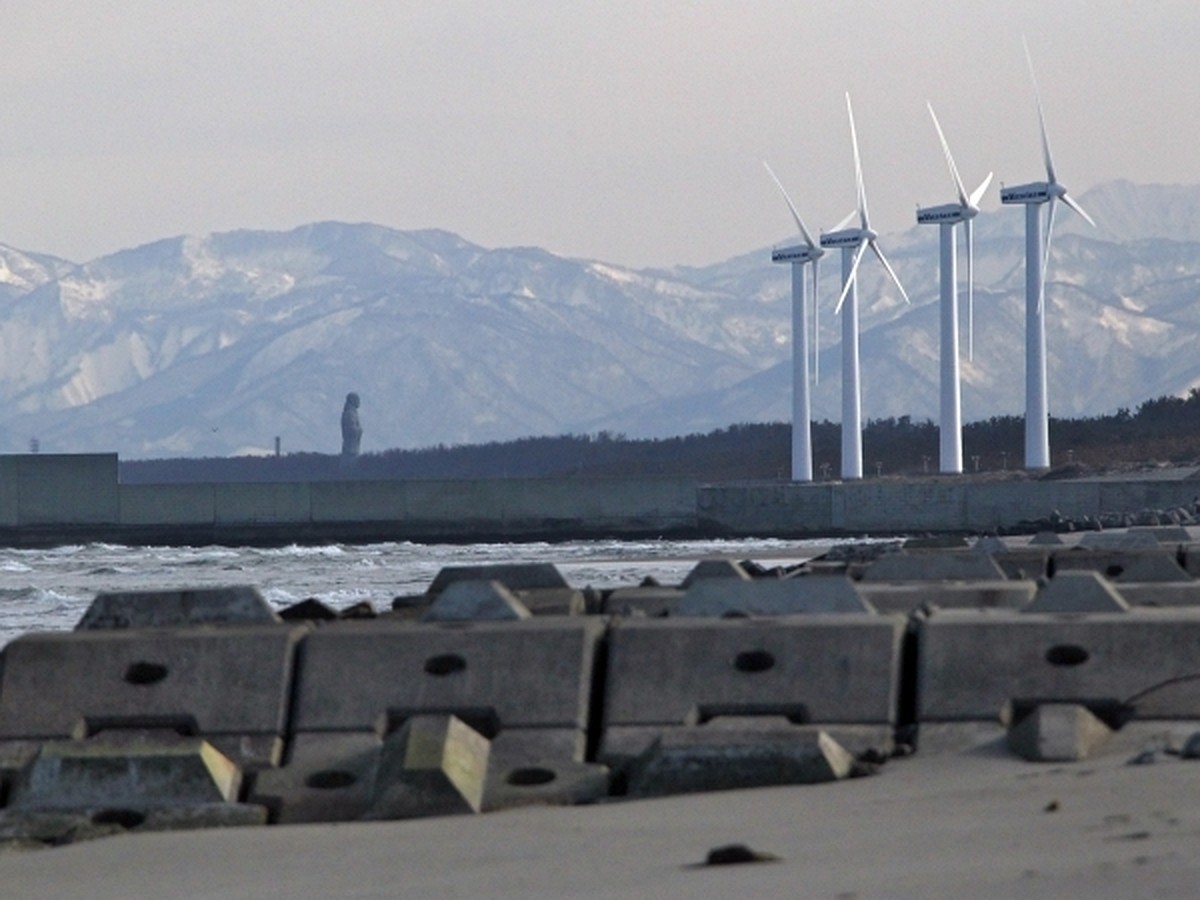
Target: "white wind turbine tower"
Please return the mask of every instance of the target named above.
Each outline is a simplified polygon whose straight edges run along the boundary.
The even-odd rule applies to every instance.
[[[770,167],[764,162],[768,172],[779,188],[803,239],[804,243],[772,250],[772,262],[790,263],[792,271],[793,399],[791,459],[791,477],[793,481],[813,481],[813,462],[811,432],[811,397],[808,373],[809,335],[806,308],[804,266],[812,265],[812,294],[813,340],[816,341],[819,259],[825,252],[813,239],[782,184]],[[814,358],[814,379],[816,375],[816,363]]]
[[[1026,377],[1025,466],[1030,469],[1050,468],[1049,427],[1045,324],[1045,268],[1049,261],[1056,204],[1060,200],[1095,227],[1094,221],[1067,193],[1065,186],[1058,182],[1052,160],[1040,96],[1027,44],[1023,44],[1037,104],[1047,181],[1001,188],[1001,202],[1007,204],[1024,204],[1026,209]],[[1041,235],[1041,206],[1048,203],[1049,207],[1044,244]]]
[[[899,290],[906,303],[910,301],[896,274],[877,244],[878,234],[870,226],[851,102],[847,92],[846,99],[854,157],[859,225],[855,227],[844,227],[854,213],[833,231],[820,235],[821,247],[837,247],[842,249],[843,288],[835,310],[842,313],[842,377],[841,478],[846,479],[862,479],[862,429],[859,345],[859,315],[856,280],[857,270],[867,249],[873,252]]]
[[[957,202],[918,209],[916,218],[919,224],[939,224],[940,231],[940,472],[959,474],[963,472],[962,453],[962,421],[958,325],[957,262],[954,238],[954,227],[960,222],[964,225],[967,253],[967,287],[969,312],[973,304],[973,259],[972,220],[979,212],[978,203],[993,178],[990,172],[971,195],[967,195],[937,117],[930,103],[929,108],[958,196]],[[973,329],[973,316],[968,312],[968,331]],[[969,347],[974,341],[969,336]]]

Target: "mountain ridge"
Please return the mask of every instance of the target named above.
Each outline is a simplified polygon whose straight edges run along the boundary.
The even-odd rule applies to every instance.
[[[352,390],[363,397],[364,450],[483,442],[529,436],[607,431],[642,438],[701,432],[739,423],[790,419],[790,267],[771,264],[767,247],[702,267],[635,269],[598,261],[558,257],[540,248],[484,248],[446,230],[399,231],[375,224],[325,221],[276,232],[243,229],[200,236],[175,236],[81,263],[0,246],[0,450],[21,450],[35,437],[44,452],[115,450],[127,458],[271,452],[277,435],[286,451],[337,452],[342,398]],[[1099,414],[1200,385],[1200,364],[1192,361],[1200,324],[1200,188],[1111,182],[1079,197],[1102,227],[1093,230],[1066,211],[1058,220],[1047,294],[1051,412],[1061,416]],[[916,227],[881,239],[914,303],[908,307],[873,269],[861,269],[864,415],[937,418],[937,229]],[[1023,404],[1023,217],[1004,209],[981,213],[976,228],[976,358],[963,361],[963,404],[967,421],[1021,412]],[[828,307],[839,288],[836,264],[822,271],[821,380],[814,390],[814,417],[839,418],[838,324]]]

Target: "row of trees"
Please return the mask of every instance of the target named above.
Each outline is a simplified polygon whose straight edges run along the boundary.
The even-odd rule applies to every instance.
[[[789,424],[739,424],[705,434],[662,439],[630,439],[609,433],[525,438],[507,442],[388,451],[360,456],[347,466],[339,456],[311,453],[290,454],[286,456],[122,461],[120,478],[127,483],[310,481],[322,480],[453,479],[533,477],[589,477],[647,475],[681,476],[713,481],[787,479],[790,471],[790,428]],[[1111,469],[1152,461],[1200,465],[1200,389],[1193,389],[1187,397],[1164,397],[1144,402],[1135,412],[1124,408],[1113,414],[1088,418],[1050,420],[1050,435],[1055,467]],[[871,420],[864,429],[864,469],[867,476],[919,475],[938,471],[938,428],[934,422],[903,417]],[[1004,415],[964,426],[964,464],[968,473],[1014,470],[1023,466],[1023,418]],[[816,478],[837,478],[840,464],[840,425],[824,421],[812,425]]]

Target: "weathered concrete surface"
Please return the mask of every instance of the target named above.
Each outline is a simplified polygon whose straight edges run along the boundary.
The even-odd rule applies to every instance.
[[[798,576],[789,578],[765,578],[752,581],[729,577],[701,579],[692,583],[670,614],[680,617],[781,616],[788,615],[844,613],[874,613],[874,609],[860,594],[855,584],[843,576]]]
[[[272,821],[282,824],[349,821],[361,819],[371,802],[379,763],[382,737],[374,732],[297,733],[289,742],[287,759],[282,766],[264,769],[254,774],[247,801],[271,809]]]
[[[163,739],[150,736],[135,740],[54,741],[44,743],[36,757],[15,777],[8,802],[14,809],[33,810],[108,808],[123,809],[236,802],[241,782],[241,771],[234,763],[200,738]]]
[[[399,819],[481,812],[488,771],[489,740],[454,715],[420,715],[408,719],[399,730],[387,737],[380,751],[380,760],[370,803],[364,815],[365,819]]]
[[[120,510],[117,454],[52,454],[0,455],[0,527],[16,528],[26,526],[92,526],[120,523]]]
[[[217,588],[165,591],[154,590],[98,594],[77,625],[76,630],[176,627],[189,625],[270,624],[282,621],[255,587],[243,585]]]
[[[1128,706],[1139,719],[1200,718],[1200,663],[1194,649],[1200,645],[1200,609],[1139,609],[1126,612],[1063,615],[1024,612],[944,610],[918,622],[918,698],[920,722],[994,719],[1008,701],[1074,702],[1089,705]]]
[[[531,613],[517,597],[499,580],[463,580],[451,583],[436,595],[433,602],[423,615],[422,620],[428,622],[515,621],[531,618]]]
[[[1060,614],[1083,613],[1117,613],[1129,611],[1129,607],[1115,587],[1098,573],[1090,571],[1063,571],[1040,587],[1033,601],[1023,611],[1029,613],[1055,613]]]
[[[605,725],[696,724],[717,716],[782,716],[813,723],[888,723],[894,721],[898,689],[899,647],[904,628],[904,619],[859,613],[762,619],[699,619],[623,620],[610,629]]]
[[[856,585],[859,593],[877,612],[907,614],[922,608],[967,609],[1020,609],[1031,603],[1037,592],[1037,582],[1030,580],[991,580],[986,581],[946,582],[872,583],[861,582]]]
[[[632,797],[654,797],[693,792],[727,790],[785,784],[811,784],[838,780],[849,776],[854,762],[853,757],[824,731],[799,735],[790,730],[764,733],[724,732],[693,728],[667,731],[629,767],[627,794]]]
[[[731,728],[755,731],[755,721],[778,727],[818,724],[832,731],[837,725],[875,726],[872,747],[888,748],[896,721],[900,674],[900,649],[905,626],[903,618],[856,613],[832,615],[820,614],[771,618],[618,620],[610,629],[603,728],[598,754],[599,761],[622,769],[660,736],[673,728],[702,726],[715,731],[718,722],[731,721]]]
[[[489,769],[482,810],[489,811],[539,805],[567,806],[595,802],[609,797],[610,773],[607,767],[599,764],[574,762],[561,757],[539,761],[535,760],[519,766],[497,766],[493,760]]]
[[[240,764],[257,765],[275,760],[238,758],[238,749],[254,750],[261,746],[272,746],[285,732],[296,644],[308,630],[303,626],[271,625],[70,632],[25,635],[9,643],[4,650],[3,680],[0,684],[0,739],[58,739],[81,738],[109,729],[164,728],[213,740],[225,738],[218,746]]]
[[[1042,762],[1071,762],[1089,758],[1112,737],[1113,730],[1098,718],[1085,705],[1064,703],[1045,703],[1036,705],[1008,726],[1007,742],[1010,749],[1023,759]]]
[[[437,574],[427,590],[428,594],[436,597],[458,582],[495,581],[513,591],[569,588],[568,583],[556,566],[546,563],[525,563],[505,564],[492,564],[444,566]]]
[[[863,582],[904,582],[919,581],[923,582],[996,580],[1004,577],[1003,571],[989,554],[980,553],[916,551],[888,554],[873,562],[867,567],[862,577]]]
[[[387,731],[412,715],[454,714],[491,736],[504,729],[536,728],[565,729],[582,734],[587,725],[595,647],[604,627],[600,621],[583,617],[547,618],[497,623],[412,624],[389,621],[328,623],[307,638],[297,671],[297,693],[292,724],[294,731]]]

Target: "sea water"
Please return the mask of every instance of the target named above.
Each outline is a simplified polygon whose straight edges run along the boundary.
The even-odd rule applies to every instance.
[[[105,592],[252,585],[278,610],[311,596],[338,610],[364,600],[380,611],[390,609],[393,597],[423,593],[442,567],[499,563],[553,563],[572,587],[604,589],[636,585],[649,576],[662,584],[678,584],[701,558],[753,559],[768,567],[801,563],[828,548],[829,542],[761,539],[729,541],[598,541],[550,543],[439,545],[402,542],[359,545],[289,546],[271,549],[243,547],[135,547],[96,543],[37,550],[0,548],[0,646],[24,632],[73,629],[97,593]]]

